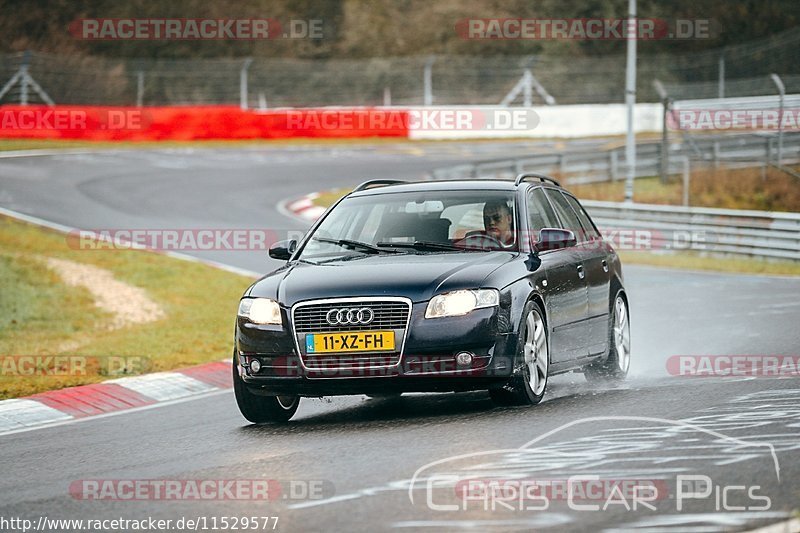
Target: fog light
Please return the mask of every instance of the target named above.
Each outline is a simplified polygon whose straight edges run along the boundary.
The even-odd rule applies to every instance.
[[[261,364],[259,360],[254,358],[253,358],[250,363],[250,367],[251,373],[258,373],[261,369]]]
[[[473,358],[473,354],[466,352],[461,352],[456,355],[456,363],[460,366],[468,366],[472,364]]]

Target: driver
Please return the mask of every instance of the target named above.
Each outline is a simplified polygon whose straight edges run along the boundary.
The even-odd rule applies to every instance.
[[[485,234],[493,237],[498,240],[504,245],[510,245],[514,243],[513,223],[513,219],[511,211],[507,203],[501,200],[490,200],[484,205],[483,212],[483,217]]]

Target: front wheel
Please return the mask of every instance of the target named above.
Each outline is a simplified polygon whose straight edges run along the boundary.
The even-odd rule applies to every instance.
[[[509,382],[501,388],[489,390],[492,401],[500,405],[536,405],[543,399],[547,383],[549,363],[549,350],[547,330],[543,317],[543,312],[536,302],[530,301],[525,307],[523,314],[525,318],[521,328],[515,361],[514,372]]]
[[[287,422],[295,413],[299,406],[299,396],[260,396],[249,391],[239,375],[237,358],[235,353],[232,366],[233,378],[233,386],[236,399],[241,414],[249,421],[255,423],[278,423]]]
[[[629,316],[627,303],[622,293],[618,293],[614,301],[609,323],[609,353],[607,359],[600,364],[594,363],[583,371],[588,381],[620,381],[626,378],[630,366],[631,352],[630,329]]]

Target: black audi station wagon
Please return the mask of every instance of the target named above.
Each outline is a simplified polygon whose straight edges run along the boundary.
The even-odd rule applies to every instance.
[[[590,380],[625,378],[630,364],[629,314],[620,261],[612,246],[604,240],[581,204],[550,177],[525,173],[513,181],[489,180],[406,182],[376,179],[362,184],[326,211],[300,242],[282,240],[271,247],[269,256],[288,262],[248,287],[240,302],[236,324],[233,366],[234,393],[243,416],[255,423],[286,421],[295,414],[300,398],[363,393],[374,397],[413,392],[484,390],[500,405],[532,405],[541,401],[550,375],[571,371],[583,372]]]

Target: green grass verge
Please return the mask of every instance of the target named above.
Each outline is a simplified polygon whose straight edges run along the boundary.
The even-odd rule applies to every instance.
[[[800,211],[800,183],[797,178],[771,167],[765,172],[760,167],[739,169],[694,169],[690,182],[689,202],[691,206],[719,208],[795,212]],[[681,205],[683,200],[683,184],[681,179],[672,176],[666,183],[662,183],[659,177],[649,177],[635,179],[634,196],[637,203],[652,204]],[[624,187],[624,180],[584,185],[566,185],[579,198],[585,200],[623,201],[625,196]],[[793,169],[800,170],[800,166]]]
[[[679,252],[662,254],[639,251],[619,251],[623,264],[635,264],[671,268],[717,272],[768,275],[793,276],[800,276],[800,263],[789,261],[775,261],[726,255],[722,256],[707,256],[692,252]]]
[[[226,358],[230,356],[234,318],[239,298],[251,279],[200,264],[183,261],[155,253],[132,250],[75,250],[68,247],[65,235],[4,217],[0,217],[0,356],[50,355],[113,356],[141,356],[149,358],[148,371],[163,371]],[[84,288],[67,286],[42,261],[49,256],[92,265],[109,270],[117,280],[142,288],[165,310],[166,318],[155,322],[108,330],[109,315],[97,308],[91,295]],[[16,376],[0,372],[0,399],[27,395],[41,391],[101,381],[109,378],[100,368],[81,376]],[[64,349],[65,344],[79,346],[74,349]]]

